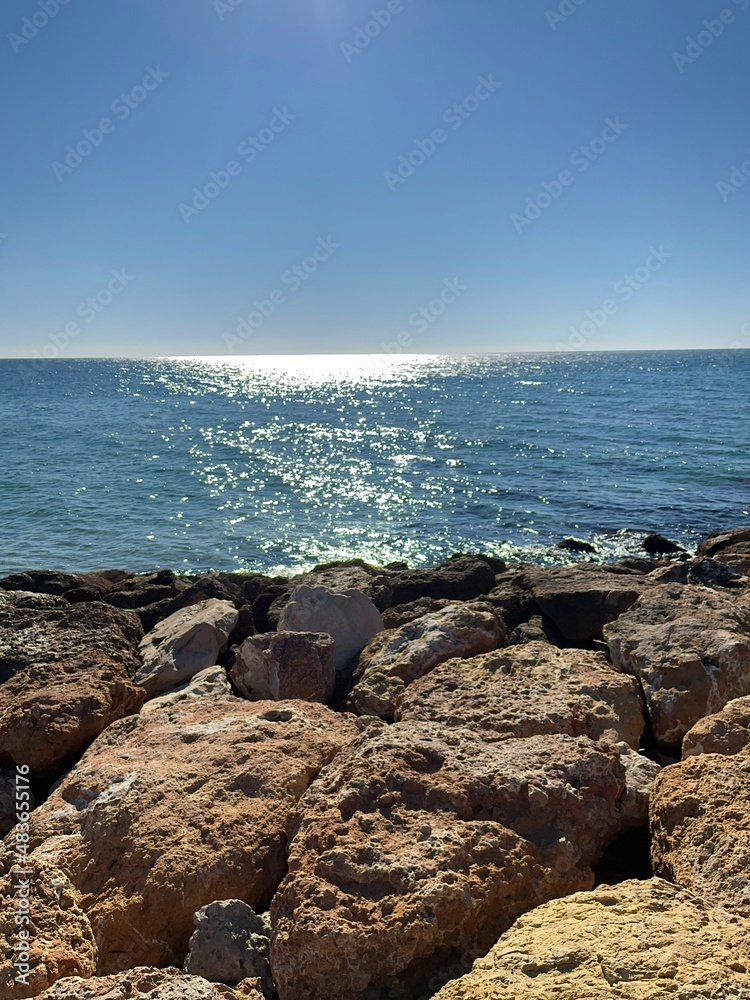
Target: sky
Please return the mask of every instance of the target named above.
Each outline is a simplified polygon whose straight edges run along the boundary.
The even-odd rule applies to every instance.
[[[0,127],[6,139],[0,200],[0,357],[121,357],[339,353],[437,353],[750,347],[748,210],[750,206],[750,119],[747,112],[750,0],[610,3],[605,0],[87,0],[15,0],[0,9]]]

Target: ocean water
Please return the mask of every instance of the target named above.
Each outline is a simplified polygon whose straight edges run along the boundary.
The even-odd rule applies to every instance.
[[[750,521],[750,351],[527,355],[362,357],[344,356],[215,359],[0,361],[0,574],[36,567],[82,571],[113,566],[138,571],[164,566],[187,572],[214,569],[287,573],[338,558],[361,557],[378,564],[401,559],[415,565],[432,563],[456,551],[477,551],[544,562],[573,558],[553,548],[567,534],[593,540],[604,559],[636,552],[644,532],[658,531],[692,545],[703,533]]]

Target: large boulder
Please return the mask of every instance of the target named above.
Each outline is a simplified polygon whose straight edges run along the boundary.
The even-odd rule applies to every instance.
[[[663,770],[655,782],[651,797],[652,859],[655,873],[690,889],[715,905],[750,918],[750,835],[750,752],[746,751],[735,755],[709,753],[696,755]]]
[[[571,566],[530,567],[525,570],[518,581],[533,597],[541,612],[553,621],[567,641],[574,644],[587,642],[600,636],[605,625],[615,620],[632,606],[639,597],[650,585],[642,574],[617,565],[606,566],[583,562]]]
[[[211,599],[176,612],[159,623],[141,642],[140,649],[143,664],[134,678],[146,691],[149,698],[162,694],[184,683],[200,672],[215,665],[219,655],[225,647],[239,616],[233,604],[227,601]]]
[[[697,549],[698,555],[706,556],[728,564],[738,572],[750,577],[750,526],[747,527],[712,533],[700,542]]]
[[[710,908],[703,899],[655,877],[646,881],[628,881],[551,901],[522,916],[497,942],[487,956],[477,961],[471,973],[443,987],[434,1000],[668,1000],[725,1000],[750,997],[750,924]]]
[[[392,718],[396,707],[405,690],[414,680],[427,674],[440,664],[455,657],[468,657],[495,649],[508,639],[508,634],[492,611],[469,605],[452,604],[442,610],[425,615],[393,630],[382,632],[369,642],[360,655],[354,675],[354,685],[349,701],[349,708],[359,714],[375,715],[388,719]]]
[[[750,610],[719,591],[701,587],[673,584],[659,587],[646,594],[626,614],[604,629],[614,666],[638,678],[643,689],[655,737],[664,750],[678,751],[684,734],[702,717],[719,711],[730,700],[750,693]]]
[[[721,711],[698,721],[688,732],[683,739],[682,750],[683,758],[701,753],[716,753],[728,755],[736,754],[750,747],[750,696],[729,701]]]
[[[348,590],[338,594],[323,586],[310,587],[302,584],[294,589],[278,623],[278,631],[311,632],[325,632],[334,639],[334,662],[337,673],[346,669],[374,636],[383,630],[383,622],[381,614],[370,599],[358,590]]]
[[[146,693],[133,680],[140,663],[137,651],[142,632],[137,615],[98,603],[73,606],[29,607],[27,600],[16,600],[11,596],[0,602],[0,765],[28,764],[34,772],[51,773],[59,770],[70,756],[78,753],[110,723],[140,710]]]
[[[190,940],[190,949],[183,968],[185,972],[211,981],[234,985],[250,978],[259,979],[265,995],[270,997],[274,991],[269,962],[270,921],[266,915],[260,916],[242,900],[233,899],[213,902],[202,908],[194,916],[195,929]]]
[[[153,968],[139,967],[115,975],[85,979],[76,977],[62,980],[39,996],[39,1000],[132,1000],[136,997],[141,997],[145,1000],[265,1000],[254,981],[249,980],[234,988],[211,982],[196,976],[186,974],[175,968]]]
[[[390,608],[383,612],[384,629],[395,629],[427,614],[439,611],[453,603],[446,599],[438,599],[423,597],[409,603]]]
[[[0,845],[0,995],[6,1000],[34,997],[63,977],[92,975],[95,971],[97,950],[89,919],[83,911],[79,894],[66,877],[56,866],[35,857],[15,856]],[[22,908],[21,891],[27,891],[27,906]]]
[[[326,703],[332,698],[335,685],[334,641],[328,633],[276,632],[249,637],[237,651],[235,663],[230,670],[231,680],[244,696],[251,699],[268,700],[296,699]]]
[[[546,736],[491,745],[467,730],[447,730],[434,724],[400,723],[365,732],[320,775],[299,804],[299,821],[290,829],[289,871],[272,903],[271,967],[281,1000],[348,1000],[365,995],[405,1000],[421,995],[436,969],[455,962],[464,970],[521,913],[544,900],[594,885],[590,865],[623,825],[621,807],[626,794],[624,770],[616,751],[605,744],[563,736]]]
[[[613,669],[602,653],[577,649],[559,649],[540,640],[461,660],[449,660],[410,686],[403,695],[396,713],[397,720],[433,722],[452,727],[465,727],[491,741],[558,733],[626,743],[636,750],[644,727],[643,704],[637,681]]]
[[[233,692],[225,670],[220,666],[214,666],[201,671],[184,684],[162,695],[156,697],[146,702],[141,710],[141,714],[148,714],[159,711],[164,708],[174,706],[181,702],[196,698],[210,700],[218,698],[223,699],[227,696],[231,696]]]
[[[392,572],[393,588],[393,606],[412,602],[421,598],[443,599],[464,601],[471,600],[489,592],[495,585],[495,573],[505,568],[503,564],[483,556],[457,554],[433,568],[402,569]]]
[[[296,803],[316,775],[357,732],[354,720],[305,702],[251,702],[232,697],[206,699],[194,698],[111,725],[30,818],[30,845],[37,857],[53,862],[62,869],[80,893],[99,945],[99,975],[115,972],[137,965],[181,964],[186,957],[195,912],[213,900],[239,897],[259,911],[266,909],[286,870],[285,830]]]

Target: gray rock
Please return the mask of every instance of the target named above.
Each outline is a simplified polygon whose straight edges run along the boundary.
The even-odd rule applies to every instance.
[[[220,666],[213,666],[199,672],[187,683],[165,694],[152,699],[145,704],[141,713],[147,713],[174,706],[188,699],[197,698],[207,698],[231,695],[232,690],[224,668]]]
[[[373,637],[384,629],[382,615],[370,599],[358,590],[348,590],[338,594],[325,587],[309,587],[304,585],[296,587],[279,621],[279,631],[307,632],[325,632],[331,636],[335,643],[334,662],[337,673],[345,669]]]
[[[230,899],[211,903],[197,911],[194,916],[195,930],[190,940],[189,951],[183,967],[184,972],[201,977],[207,980],[233,986],[245,979],[258,977],[265,996],[273,996],[274,989],[268,957],[269,953],[270,923],[267,916],[258,915],[250,906],[240,900]]]
[[[180,686],[203,670],[215,665],[239,617],[237,610],[230,602],[211,599],[178,611],[158,624],[139,644],[144,666],[136,672],[135,681],[146,689],[148,699]]]

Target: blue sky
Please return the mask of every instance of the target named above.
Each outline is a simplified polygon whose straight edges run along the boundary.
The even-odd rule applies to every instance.
[[[746,109],[750,0],[609,3],[604,0],[471,0],[366,0],[15,0],[0,11],[1,130],[6,138],[0,205],[0,357],[491,351],[750,346],[748,209],[750,205],[750,121]]]

